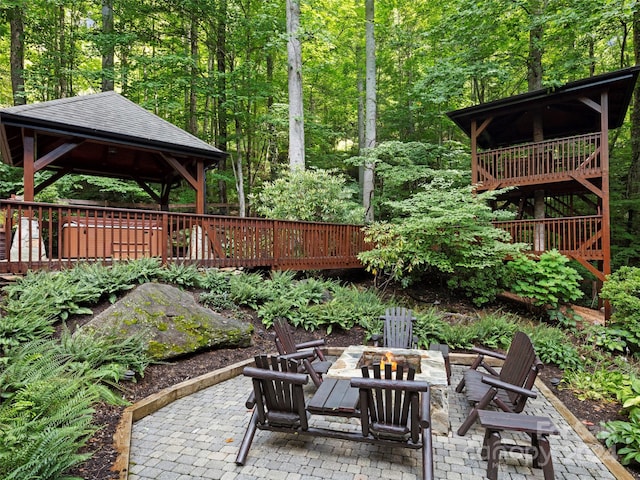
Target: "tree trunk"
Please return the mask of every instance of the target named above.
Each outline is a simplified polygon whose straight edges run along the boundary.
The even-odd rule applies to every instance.
[[[640,208],[640,109],[640,84],[636,84],[634,90],[634,100],[631,107],[631,162],[628,171],[626,189],[626,196],[629,201],[627,225],[628,238],[634,238],[637,234],[638,230],[638,217],[637,213]],[[635,65],[640,65],[640,11],[636,10],[633,16],[633,25],[632,29]],[[630,239],[627,243],[631,243]]]
[[[355,51],[356,58],[357,80],[358,104],[357,126],[358,138],[358,152],[361,153],[365,146],[365,107],[364,103],[365,97],[365,81],[361,65],[362,48],[358,45]],[[364,181],[364,165],[360,165],[359,168],[358,175],[360,191],[363,191]]]
[[[198,21],[195,15],[191,19],[189,27],[190,56],[191,60],[190,73],[189,71],[190,81],[189,89],[188,112],[188,126],[187,130],[193,135],[197,135],[198,131],[197,102],[197,83],[199,74],[198,69],[199,54],[198,35]]]
[[[529,32],[528,85],[529,92],[542,88],[542,82],[543,72],[542,59],[543,55],[542,44],[544,33],[544,28],[540,18],[544,11],[545,0],[533,0],[531,6],[531,23],[534,25]],[[534,219],[545,219],[545,190],[536,190],[534,193]],[[544,140],[544,127],[542,121],[542,116],[540,112],[534,112],[533,123],[533,138],[534,142],[540,142]],[[543,222],[536,225],[534,237],[534,250],[538,252],[544,251],[545,247],[545,228]],[[536,158],[545,152],[533,152]]]
[[[106,45],[103,49],[102,54],[102,91],[114,91],[114,65],[115,49],[113,39],[114,29],[113,0],[102,0],[102,32],[103,36],[106,40]]]
[[[305,169],[303,96],[302,91],[302,74],[301,43],[299,37],[300,11],[299,0],[287,0],[287,29],[288,41],[287,45],[288,59],[288,80],[289,102],[289,161],[291,169]]]
[[[226,108],[226,32],[227,0],[220,0],[218,4],[216,47],[216,57],[218,78],[217,83],[218,94],[217,111],[217,117],[218,121],[217,128],[218,133],[216,141],[217,147],[223,151],[227,150],[228,129],[227,124],[228,120]],[[220,202],[224,204],[228,203],[227,186],[224,178],[218,181],[219,196]],[[218,170],[222,172],[226,171],[227,167],[226,162],[226,157],[223,157],[218,164]]]
[[[24,37],[23,8],[16,6],[8,10],[8,14],[11,32],[10,55],[11,82],[14,105],[22,105],[26,104],[24,88],[24,44],[23,39]]]
[[[376,59],[374,25],[375,14],[374,7],[374,0],[365,0],[366,20],[366,31],[365,35],[366,45],[365,49],[366,61],[366,77],[365,148],[368,152],[376,146],[377,93],[376,78]],[[364,166],[363,185],[363,204],[365,211],[365,221],[370,222],[374,220],[373,202],[374,188],[374,169],[375,165],[373,161],[366,161]]]

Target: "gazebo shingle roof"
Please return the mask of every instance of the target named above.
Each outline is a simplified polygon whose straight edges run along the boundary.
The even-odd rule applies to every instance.
[[[108,139],[128,143],[134,143],[199,154],[206,157],[213,156],[219,158],[223,152],[138,105],[115,92],[110,91],[101,93],[61,99],[0,109],[0,123],[11,125],[18,123],[22,126],[31,126],[36,129],[55,130],[80,137]]]

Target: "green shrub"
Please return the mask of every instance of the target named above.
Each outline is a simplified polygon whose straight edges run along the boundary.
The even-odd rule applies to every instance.
[[[560,304],[569,303],[578,299],[583,295],[580,289],[580,282],[581,278],[577,271],[569,265],[570,260],[556,250],[545,252],[536,260],[524,256],[520,256],[514,260],[507,263],[508,270],[512,279],[509,289],[512,293],[531,300],[534,306],[548,306],[554,310],[558,310]]]
[[[478,300],[491,297],[491,285],[483,285],[479,272],[483,271],[486,278],[501,278],[500,272],[505,258],[518,254],[524,245],[512,244],[508,233],[493,226],[492,220],[512,218],[507,212],[493,211],[487,203],[499,193],[489,192],[474,196],[471,185],[463,188],[455,187],[450,179],[436,178],[408,200],[389,203],[396,213],[396,220],[392,223],[375,223],[365,228],[365,239],[373,245],[372,249],[358,255],[368,271],[377,276],[400,282],[406,286],[419,277],[426,274],[447,276],[456,285]]]
[[[556,364],[560,369],[567,370],[582,370],[584,367],[584,362],[579,352],[569,337],[560,329],[543,325],[540,325],[535,328],[527,329],[536,351],[541,361],[546,364]]]
[[[298,169],[284,171],[281,177],[272,182],[265,182],[259,195],[251,195],[252,203],[259,215],[276,219],[356,224],[361,224],[364,219],[364,210],[362,206],[351,198],[357,193],[357,188],[350,188],[346,182],[346,178],[334,170],[309,169],[305,170]]]
[[[624,266],[610,275],[602,288],[601,297],[611,302],[613,313],[608,327],[608,335],[618,339],[624,344],[623,348],[635,353],[640,352],[640,268]]]
[[[203,282],[202,276],[198,269],[197,265],[193,264],[176,263],[172,263],[160,270],[158,275],[158,279],[163,282],[189,288],[196,288],[201,286]]]

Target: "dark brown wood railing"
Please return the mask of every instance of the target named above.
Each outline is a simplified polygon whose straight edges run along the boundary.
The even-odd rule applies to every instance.
[[[0,255],[0,273],[23,273],[30,269],[56,269],[68,267],[78,262],[99,262],[108,264],[114,261],[146,257],[157,257],[164,263],[193,263],[208,267],[268,267],[276,269],[316,269],[361,268],[357,255],[367,249],[361,226],[231,217],[81,206],[58,205],[10,200],[0,201],[0,212],[4,213],[6,220],[3,230],[5,239],[4,259]]]
[[[568,256],[577,257],[587,260],[603,260],[603,250],[601,234],[602,224],[602,216],[598,215],[589,216],[554,218],[549,218],[538,220],[519,220],[500,222],[494,222],[494,226],[510,232],[513,242],[521,242],[531,244],[532,252],[538,254],[548,250],[555,249]]]
[[[600,133],[595,133],[541,142],[525,144],[516,146],[478,152],[474,173],[473,184],[480,184],[480,190],[494,189],[510,186],[519,186],[545,183],[568,180],[572,174],[587,178],[601,175],[600,152],[601,137]]]

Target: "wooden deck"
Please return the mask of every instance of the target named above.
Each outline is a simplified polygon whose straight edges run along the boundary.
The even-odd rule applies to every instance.
[[[600,155],[601,133],[595,133],[570,137],[548,141],[526,144],[478,152],[476,162],[473,169],[473,183],[478,185],[478,190],[492,190],[512,186],[538,185],[582,179],[599,178],[602,174]]]
[[[35,269],[57,269],[70,267],[79,262],[99,262],[110,265],[113,261],[157,256],[164,264],[175,262],[196,264],[205,267],[266,267],[279,270],[294,270],[363,268],[357,254],[367,249],[363,238],[362,226],[274,220],[94,207],[85,207],[5,200],[0,202],[0,211],[6,212],[7,221],[3,230],[6,240],[4,254],[0,248],[0,273],[22,273]]]

